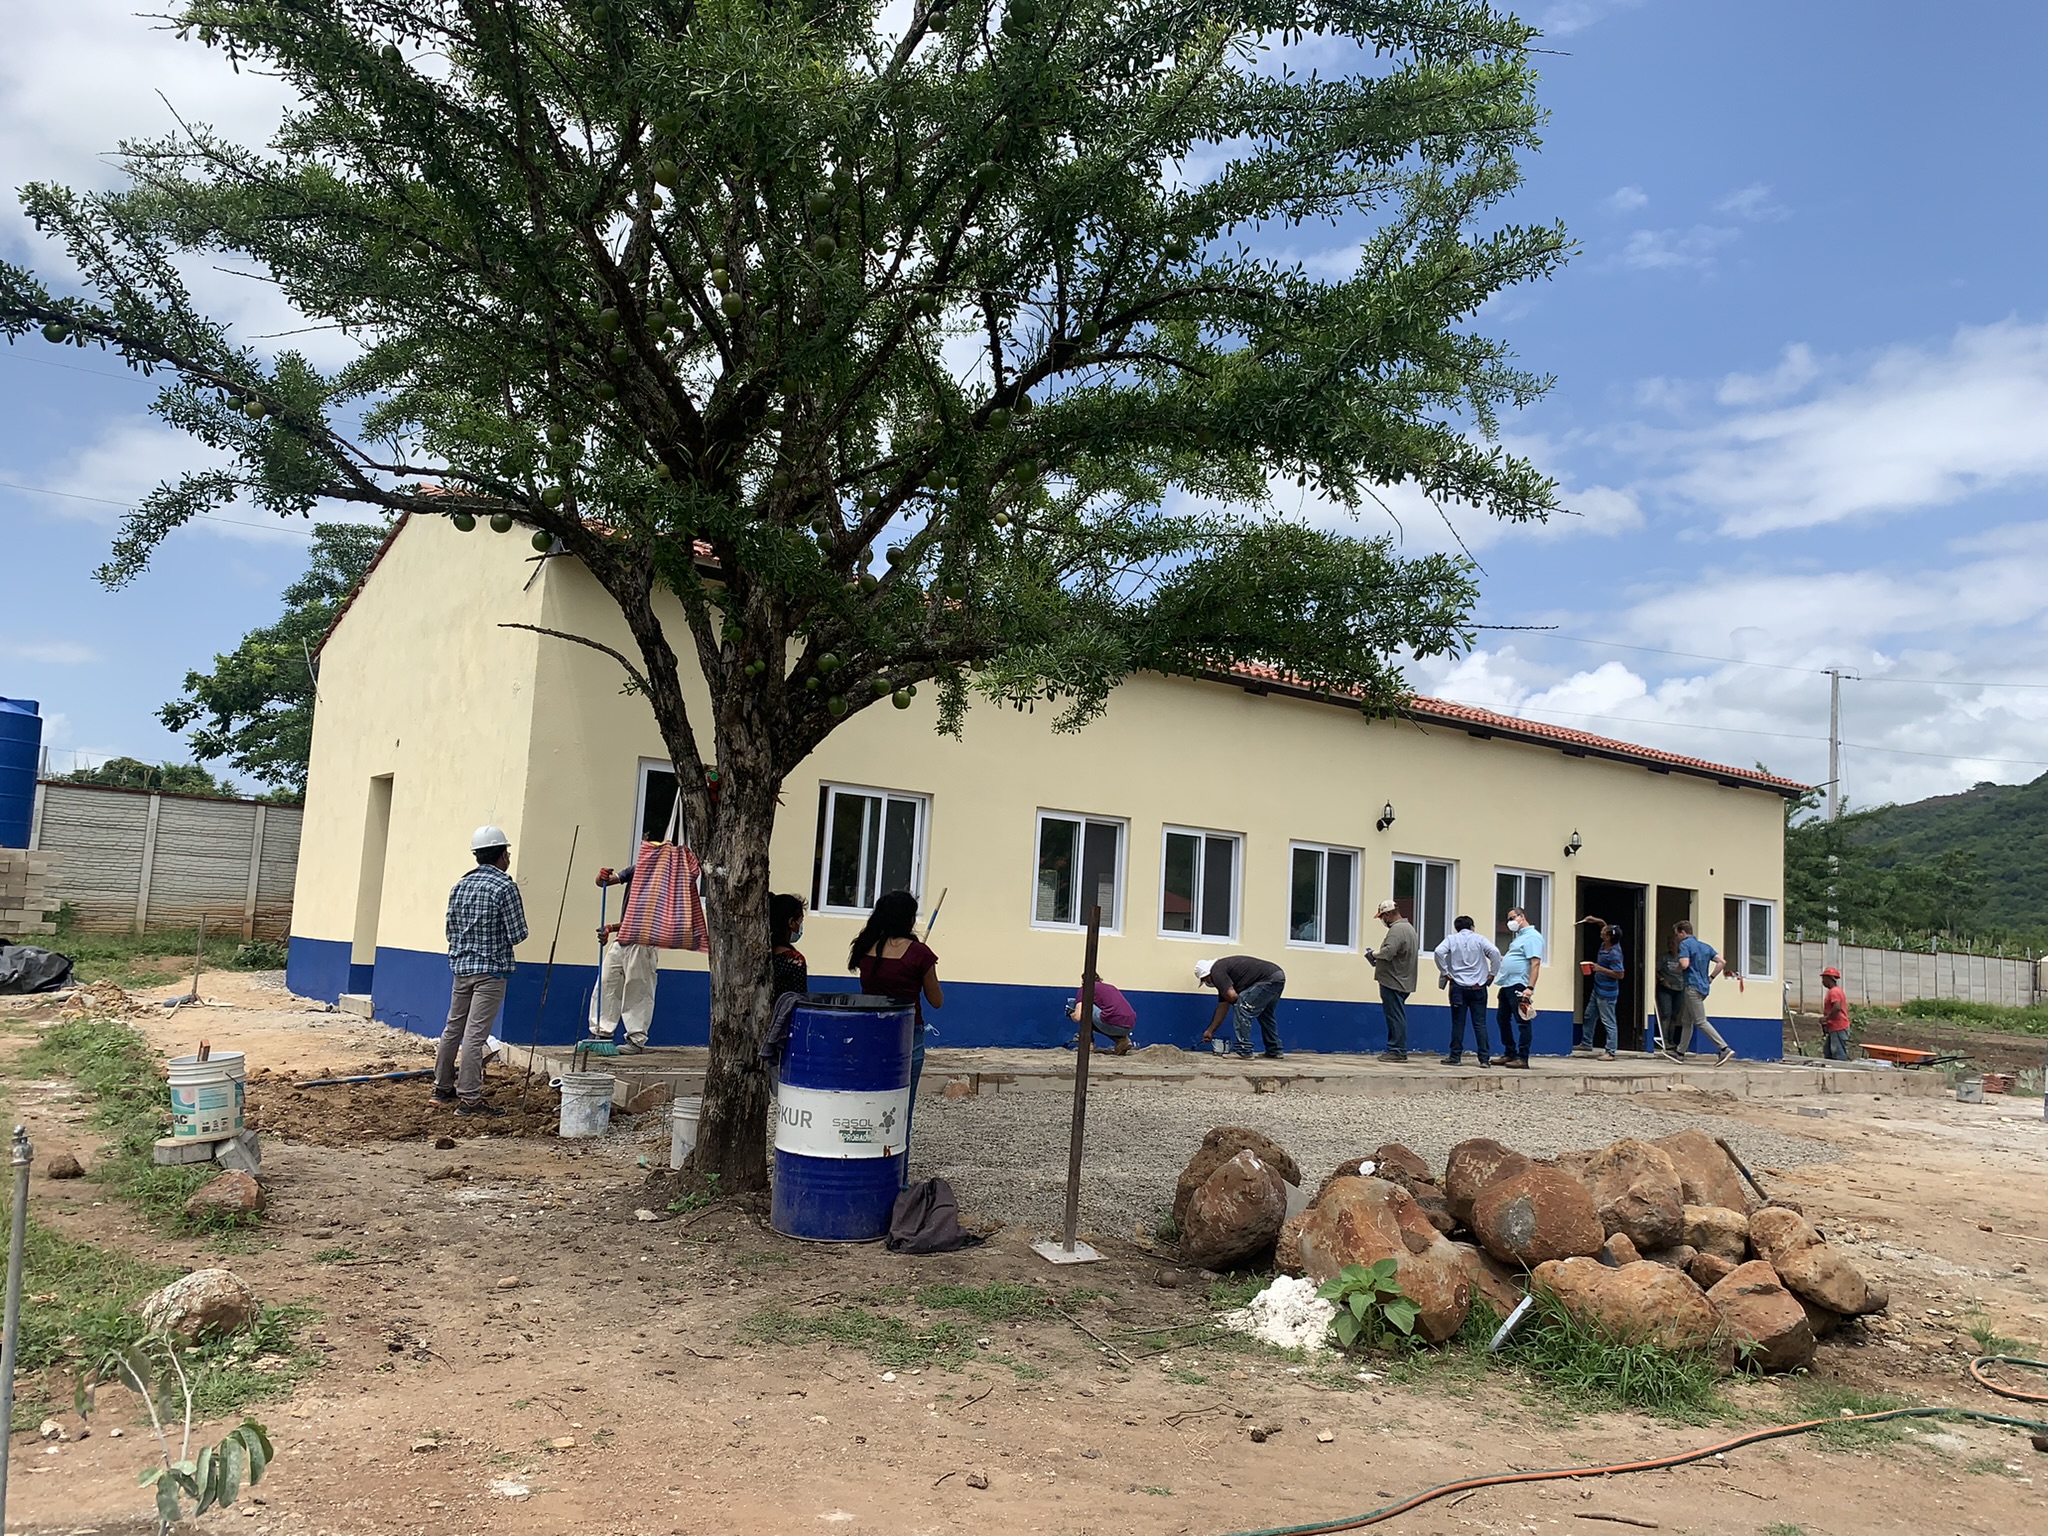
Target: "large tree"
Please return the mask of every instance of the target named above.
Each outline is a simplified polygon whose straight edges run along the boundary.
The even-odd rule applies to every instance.
[[[291,799],[304,796],[316,697],[314,651],[368,570],[388,530],[382,523],[317,523],[307,569],[282,593],[285,610],[275,623],[248,632],[230,653],[216,655],[211,672],[188,671],[181,696],[160,708],[159,719],[173,731],[189,731],[194,756],[202,763],[223,759]]]
[[[1084,724],[1132,672],[1202,673],[1255,657],[1382,712],[1402,701],[1401,659],[1467,644],[1472,568],[1289,516],[1298,494],[1353,508],[1393,486],[1519,521],[1551,510],[1552,483],[1489,440],[1496,416],[1542,389],[1470,320],[1503,287],[1551,273],[1564,252],[1559,229],[1487,223],[1538,123],[1524,25],[1474,0],[916,0],[884,25],[870,0],[192,0],[177,11],[182,34],[285,81],[298,101],[266,148],[230,142],[199,126],[122,152],[131,186],[104,196],[30,185],[25,207],[85,275],[86,292],[55,292],[26,269],[0,267],[0,327],[174,371],[156,410],[214,451],[213,463],[157,490],[125,527],[103,576],[118,585],[184,520],[238,495],[287,515],[330,499],[419,514],[511,519],[589,570],[623,613],[631,650],[614,652],[678,764],[686,829],[708,872],[712,1045],[698,1162],[737,1189],[762,1185],[767,1083],[750,1064],[767,1017],[767,849],[782,781],[845,718],[927,684],[956,731],[970,698],[1060,702],[1063,727]],[[361,355],[330,373],[287,351],[268,362],[194,307],[177,262],[220,252],[254,263],[307,319],[353,336]],[[1356,254],[1304,264],[1260,252],[1299,229]],[[682,654],[709,684],[708,709],[686,705]],[[673,594],[684,623],[663,628],[657,595]]]

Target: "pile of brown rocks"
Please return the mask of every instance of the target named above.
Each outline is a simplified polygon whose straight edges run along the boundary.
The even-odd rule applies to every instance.
[[[1402,1291],[1420,1307],[1417,1335],[1437,1343],[1457,1333],[1478,1295],[1504,1315],[1532,1286],[1551,1294],[1567,1312],[1617,1340],[1704,1351],[1769,1372],[1797,1369],[1844,1319],[1884,1310],[1889,1297],[1882,1283],[1861,1273],[1791,1206],[1752,1201],[1731,1158],[1711,1137],[1692,1129],[1654,1140],[1627,1138],[1593,1151],[1536,1160],[1485,1138],[1452,1147],[1441,1177],[1407,1147],[1389,1143],[1332,1171],[1311,1199],[1301,1199],[1299,1165],[1271,1139],[1245,1127],[1213,1129],[1180,1177],[1174,1210],[1185,1256],[1212,1269],[1261,1260],[1270,1246],[1278,1269],[1324,1281],[1348,1265],[1393,1259]]]

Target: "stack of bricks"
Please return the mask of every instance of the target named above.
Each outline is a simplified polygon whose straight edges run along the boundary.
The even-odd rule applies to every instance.
[[[48,852],[0,847],[0,940],[54,934],[56,927],[50,916],[60,904],[58,896],[47,893],[48,877],[58,855]]]

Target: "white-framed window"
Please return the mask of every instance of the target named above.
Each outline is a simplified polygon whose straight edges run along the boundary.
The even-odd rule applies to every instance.
[[[1420,946],[1423,950],[1432,950],[1450,934],[1455,903],[1456,869],[1454,862],[1423,857],[1397,855],[1394,860],[1391,898],[1416,929]]]
[[[905,792],[827,783],[821,786],[812,907],[829,912],[865,915],[880,895],[893,890],[907,890],[921,898],[930,805],[928,796]]]
[[[666,837],[678,790],[677,776],[670,761],[643,758],[639,760],[634,822],[636,841],[630,853],[637,857],[638,843],[662,841]],[[679,825],[677,835],[679,841],[685,840]]]
[[[1168,826],[1163,833],[1160,923],[1161,934],[1230,939],[1236,938],[1242,842],[1240,835]]]
[[[1743,979],[1768,980],[1776,976],[1776,947],[1777,929],[1776,902],[1736,897],[1724,898],[1724,939],[1722,951],[1725,966]]]
[[[1513,908],[1522,908],[1531,923],[1545,937],[1547,949],[1552,936],[1549,930],[1551,876],[1547,873],[1505,868],[1496,870],[1496,906],[1494,920],[1495,944],[1504,951],[1512,937],[1506,927],[1507,913]]]
[[[1357,940],[1356,924],[1359,854],[1355,849],[1296,842],[1290,848],[1288,940],[1291,945],[1349,949]]]
[[[1057,811],[1038,812],[1031,918],[1035,927],[1084,928],[1090,907],[1101,901],[1104,931],[1120,930],[1124,873],[1125,821]]]

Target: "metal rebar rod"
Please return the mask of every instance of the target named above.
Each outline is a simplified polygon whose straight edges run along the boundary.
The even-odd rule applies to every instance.
[[[25,1265],[25,1235],[28,1188],[33,1152],[25,1126],[17,1124],[13,1132],[11,1162],[14,1175],[9,1252],[4,1311],[4,1334],[0,1334],[0,1531],[5,1529],[8,1460],[11,1449],[11,1423],[14,1400],[15,1369],[20,1325],[20,1307]]]
[[[1099,904],[1091,907],[1088,921],[1084,970],[1078,1002],[1078,1034],[1068,1176],[1062,1238],[1064,1252],[1075,1252],[1080,1176],[1085,1136],[1085,1119],[1089,1069],[1092,1052],[1093,1016],[1101,909]]]

